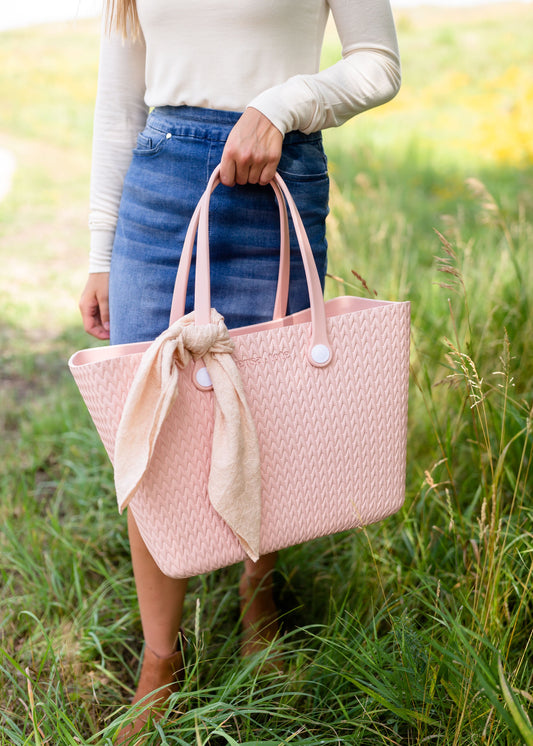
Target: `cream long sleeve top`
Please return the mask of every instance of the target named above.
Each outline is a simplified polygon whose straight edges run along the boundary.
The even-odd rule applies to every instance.
[[[143,130],[149,107],[186,105],[239,112],[250,106],[260,111],[284,134],[294,129],[309,133],[341,124],[358,113],[389,101],[400,88],[400,64],[393,17],[388,0],[136,0],[142,33],[136,41],[124,40],[116,33],[102,35],[94,127],[89,226],[91,230],[90,272],[108,272],[124,177],[129,165],[138,132]],[[328,16],[331,11],[342,46],[342,60],[319,72],[320,55]]]

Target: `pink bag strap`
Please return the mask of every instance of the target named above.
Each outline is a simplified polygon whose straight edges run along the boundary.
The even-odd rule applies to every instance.
[[[211,316],[209,244],[209,206],[211,193],[220,182],[220,166],[217,166],[210,177],[207,187],[198,204],[188,229],[176,281],[172,312],[180,310],[185,307],[185,296],[194,240],[194,235],[198,232],[196,257],[195,302],[196,324],[209,324]],[[311,309],[311,337],[308,352],[309,363],[317,367],[327,366],[332,358],[331,348],[327,334],[326,313],[321,284],[309,241],[300,215],[289,191],[281,177],[276,173],[274,180],[270,183],[276,194],[280,208],[280,219],[283,225],[282,236],[285,228],[283,211],[286,215],[285,200],[291,214],[305,270]],[[288,245],[288,226],[287,228],[285,252],[282,242],[277,297],[277,314],[274,318],[281,318],[285,315],[289,280],[290,260]],[[184,257],[187,263],[186,270],[182,266]],[[283,297],[283,312],[280,313],[281,299]]]
[[[212,185],[210,190],[209,185],[199,201],[189,224],[184,242],[176,279],[172,302],[169,326],[184,315],[185,311],[187,288],[195,237],[198,229],[200,215],[205,196],[211,193],[219,182],[217,179],[217,183]],[[273,319],[277,320],[286,316],[288,300],[290,268],[290,242],[288,217],[286,204],[278,185],[272,184],[277,199],[280,215],[280,262],[276,295],[273,314]]]

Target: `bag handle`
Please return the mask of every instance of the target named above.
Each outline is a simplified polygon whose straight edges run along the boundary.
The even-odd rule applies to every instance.
[[[198,230],[200,215],[206,194],[209,193],[209,185],[199,201],[191,218],[185,238],[176,278],[171,308],[169,326],[185,314],[186,296],[195,237]],[[277,184],[272,184],[279,207],[280,219],[280,262],[276,295],[273,316],[274,321],[286,317],[289,288],[290,264],[290,240],[287,207],[282,194]],[[212,192],[219,182],[211,187]]]
[[[220,165],[212,173],[204,193],[198,204],[188,229],[176,281],[175,300],[179,301],[179,310],[183,302],[183,310],[194,239],[194,235],[198,232],[196,260],[195,297],[195,315],[197,324],[209,324],[211,316],[209,244],[209,206],[211,193],[220,182]],[[324,367],[331,361],[332,353],[327,333],[326,312],[322,289],[315,262],[303,222],[289,190],[277,172],[270,184],[274,190],[280,206],[281,221],[283,222],[283,210],[286,216],[285,200],[289,208],[302,258],[307,282],[311,309],[311,337],[308,352],[309,363],[317,367]],[[288,248],[280,260],[277,298],[288,291],[290,260]],[[286,296],[284,296],[284,312],[275,318],[283,318],[286,310]],[[184,259],[189,265],[182,270],[182,264]]]

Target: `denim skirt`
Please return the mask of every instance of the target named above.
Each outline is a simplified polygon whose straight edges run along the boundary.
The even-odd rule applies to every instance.
[[[227,136],[239,117],[239,113],[189,107],[160,107],[150,113],[144,130],[139,134],[124,184],[112,256],[110,278],[110,320],[112,344],[152,340],[167,328],[177,268],[188,223],[214,169],[220,161]],[[212,196],[210,210],[211,305],[224,316],[228,329],[263,322],[272,318],[279,266],[279,213],[273,190],[268,186],[251,185],[228,187],[219,184]],[[328,211],[329,182],[320,133],[305,135],[299,131],[286,134],[278,170],[292,194],[306,228],[322,283],[326,273],[326,251],[325,222]],[[309,307],[306,281],[294,231],[291,223],[291,266],[288,314]],[[187,295],[186,313],[194,308],[194,257]]]

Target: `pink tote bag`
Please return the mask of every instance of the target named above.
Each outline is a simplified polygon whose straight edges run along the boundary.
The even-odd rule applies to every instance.
[[[260,555],[316,538],[380,521],[402,508],[405,490],[408,380],[409,374],[410,303],[343,296],[324,302],[317,270],[301,218],[284,182],[278,174],[272,184],[280,207],[281,255],[278,289],[272,322],[230,330],[236,362],[257,431],[261,468],[261,510]],[[201,360],[180,371],[177,398],[160,431],[152,459],[140,487],[129,504],[148,549],[163,572],[172,577],[187,577],[232,564],[246,557],[240,542],[211,505],[207,491],[213,431],[213,392],[206,384]],[[112,463],[115,439],[127,393],[143,355],[152,343],[146,342],[80,350],[71,357],[69,366]],[[219,182],[217,167],[190,223],[178,270],[170,323],[183,316],[194,238],[198,231],[196,268],[195,315],[197,325],[210,322],[208,214],[210,193]],[[285,200],[289,208],[298,239],[309,290],[310,309],[286,317],[289,270],[288,227]]]

